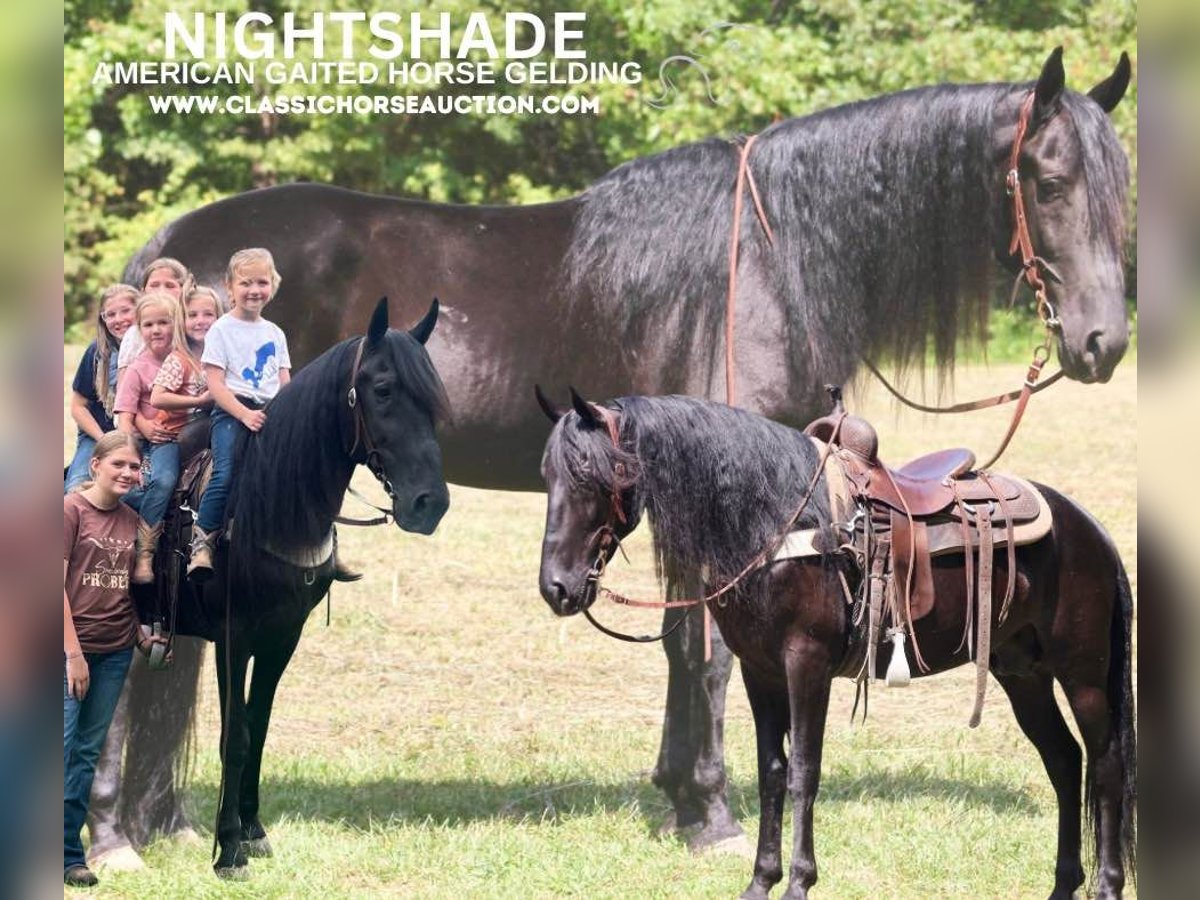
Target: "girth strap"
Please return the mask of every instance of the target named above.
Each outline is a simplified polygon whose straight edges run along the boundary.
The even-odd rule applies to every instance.
[[[978,614],[976,654],[976,683],[975,704],[969,722],[971,728],[977,727],[980,723],[987,686],[990,654],[992,599],[993,540],[991,519],[987,514],[980,514],[977,520],[980,538]]]

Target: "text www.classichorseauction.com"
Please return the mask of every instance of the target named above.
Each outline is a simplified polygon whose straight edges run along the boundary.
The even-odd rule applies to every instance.
[[[590,61],[583,47],[585,12],[556,12],[548,20],[530,13],[504,13],[502,31],[495,34],[483,12],[473,12],[463,21],[453,21],[447,12],[435,15],[409,14],[404,34],[399,13],[317,12],[299,21],[295,13],[285,13],[277,24],[269,14],[251,11],[230,22],[224,13],[195,13],[190,22],[177,12],[165,13],[162,45],[147,47],[150,52],[161,48],[163,59],[99,62],[92,76],[92,85],[191,86],[203,89],[233,86],[270,87],[271,94],[254,91],[229,96],[201,93],[148,95],[153,113],[317,115],[344,114],[410,115],[449,114],[592,114],[600,112],[600,99],[578,89],[585,84],[639,84],[643,77],[639,63]],[[443,85],[528,87],[563,86],[564,94],[544,94],[500,91],[450,96],[382,94],[286,93],[286,88],[297,85],[435,88]],[[355,40],[364,36],[371,38],[364,50]],[[554,57],[550,61],[534,58],[544,54]],[[356,58],[363,51],[370,59]]]

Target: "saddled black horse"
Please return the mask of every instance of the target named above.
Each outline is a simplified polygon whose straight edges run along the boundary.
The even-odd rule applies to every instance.
[[[841,546],[845,530],[832,530],[833,518],[823,453],[806,435],[747,412],[698,399],[628,397],[600,407],[576,397],[572,412],[547,411],[557,423],[546,446],[542,469],[548,489],[548,509],[540,576],[540,593],[558,615],[576,614],[594,602],[602,566],[643,517],[651,521],[659,572],[701,569],[709,574],[699,598],[732,584],[731,591],[706,603],[741,666],[756,727],[761,826],[752,882],[743,896],[763,898],[783,876],[781,841],[785,789],[794,802],[794,840],[787,897],[804,898],[817,879],[812,816],[819,782],[824,728],[832,678],[861,673],[870,633],[855,624],[853,597],[862,597],[863,562]],[[973,571],[962,552],[939,557],[932,566],[933,609],[911,626],[930,675],[966,663],[976,651],[984,655],[1011,702],[1018,723],[1039,752],[1058,798],[1058,849],[1053,898],[1068,898],[1082,884],[1080,784],[1085,784],[1098,864],[1098,897],[1119,897],[1135,855],[1136,743],[1132,672],[1132,596],[1126,572],[1110,538],[1088,513],[1061,493],[1038,486],[1053,519],[1049,533],[1007,555],[1007,547],[988,554],[994,578],[988,583],[982,553]],[[832,537],[816,555],[755,563],[803,506],[808,484],[815,487],[795,526]],[[1065,694],[1087,749],[1087,769],[1053,695],[1056,680]],[[972,572],[978,572],[978,621],[970,629]],[[879,648],[877,673],[891,663],[892,648]],[[1014,591],[1004,616],[1009,570]]]
[[[247,855],[265,855],[271,852],[259,815],[259,785],[262,756],[276,687],[295,649],[310,612],[326,594],[333,579],[333,525],[356,465],[368,465],[389,492],[395,524],[407,531],[430,535],[450,504],[434,427],[448,409],[443,387],[424,346],[437,321],[437,300],[424,318],[409,332],[388,329],[387,299],[380,300],[365,337],[345,340],[303,367],[267,407],[264,428],[240,442],[235,479],[229,493],[229,544],[222,543],[216,555],[213,579],[200,589],[181,579],[175,632],[214,641],[222,716],[222,788],[219,802],[217,874],[236,877],[245,873]],[[247,698],[247,668],[254,661]]]
[[[166,225],[131,261],[130,272],[163,253],[185,261],[201,283],[220,285],[231,253],[245,246],[270,247],[285,279],[270,314],[287,332],[294,360],[303,362],[354,330],[377,297],[394,287],[402,298],[437,294],[446,304],[430,349],[456,414],[440,438],[449,480],[496,489],[541,490],[538,468],[545,427],[528,400],[533,384],[578,383],[605,397],[637,392],[723,397],[721,330],[740,140],[713,139],[621,165],[571,200],[525,207],[450,206],[368,195],[327,186],[298,184],[244,193],[201,208]],[[776,123],[760,133],[748,159],[775,241],[769,243],[749,201],[742,215],[734,345],[741,405],[780,421],[802,425],[824,405],[821,385],[851,379],[863,356],[920,364],[930,341],[942,366],[952,364],[955,341],[985,320],[993,275],[1020,269],[1020,256],[1009,250],[1013,211],[1004,185],[1020,107],[1032,91],[1037,100],[1017,167],[1034,249],[1049,267],[1048,296],[1061,322],[1058,356],[1070,378],[1105,382],[1124,353],[1128,341],[1122,261],[1129,175],[1126,158],[1107,116],[1125,94],[1131,70],[1124,54],[1113,75],[1084,95],[1065,89],[1061,53],[1054,51],[1035,82],[925,87]],[[731,657],[718,638],[707,664],[691,619],[665,643],[670,669],[662,747],[653,779],[671,798],[678,826],[698,826],[692,846],[703,846],[740,832],[726,802],[721,723]],[[146,747],[131,764],[151,770],[168,754]],[[414,317],[420,310],[401,304],[397,312]],[[172,742],[164,727],[159,748]]]

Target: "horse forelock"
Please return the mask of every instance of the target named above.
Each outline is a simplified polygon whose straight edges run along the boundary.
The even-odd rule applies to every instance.
[[[1123,258],[1126,250],[1126,233],[1129,204],[1130,171],[1128,160],[1109,117],[1095,101],[1085,95],[1066,90],[1063,94],[1063,107],[1070,117],[1079,145],[1087,188],[1090,237],[1101,240],[1119,258]]]
[[[445,387],[424,346],[405,331],[389,330],[386,336],[386,345],[401,386],[413,399],[419,409],[435,423],[444,421],[450,417],[451,411]]]

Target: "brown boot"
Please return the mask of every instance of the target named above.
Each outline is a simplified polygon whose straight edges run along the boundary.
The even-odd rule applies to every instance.
[[[136,584],[150,584],[154,582],[153,560],[163,529],[163,521],[152,526],[139,518],[137,526],[137,550],[134,570],[132,576],[132,582]]]
[[[202,582],[209,580],[212,576],[212,556],[218,532],[205,532],[197,525],[193,525],[193,534],[190,551],[190,560],[187,569],[187,576],[191,581]]]
[[[348,566],[335,552],[334,561],[334,580],[340,582],[356,582],[362,578],[363,574],[355,571]]]

